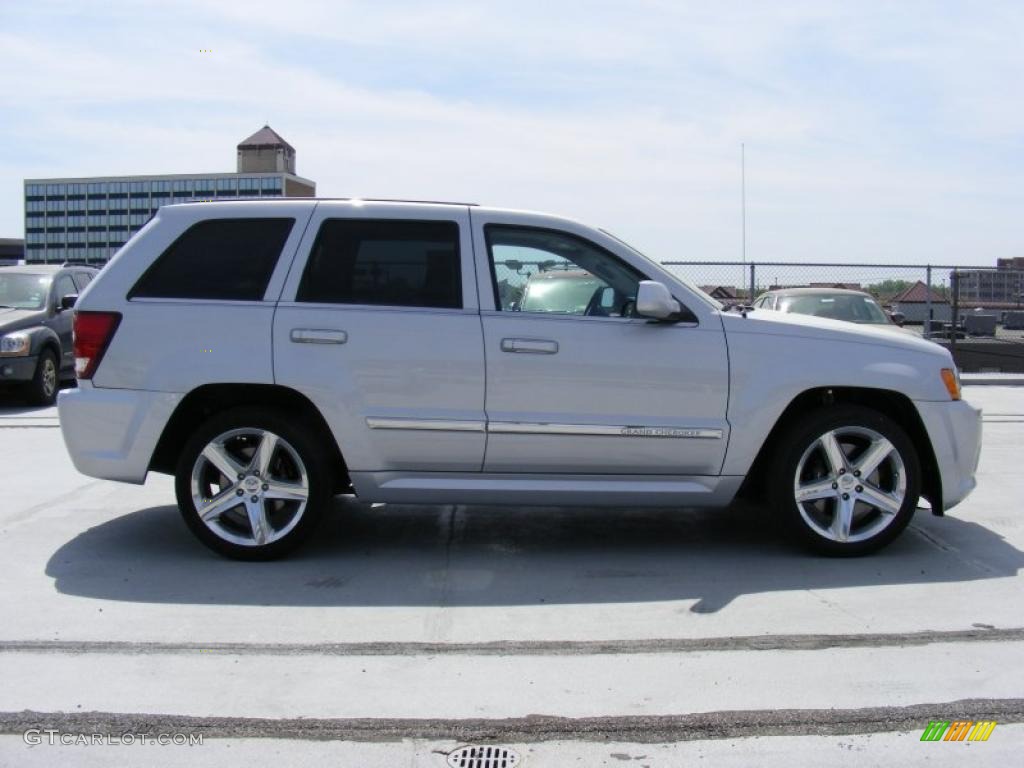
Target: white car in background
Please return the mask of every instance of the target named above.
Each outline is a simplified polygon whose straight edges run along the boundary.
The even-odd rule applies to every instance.
[[[771,503],[781,527],[818,553],[855,556],[881,548],[904,529],[924,496],[938,516],[972,491],[980,446],[980,412],[961,400],[957,373],[949,353],[935,344],[867,326],[768,311],[733,313],[608,234],[560,217],[458,204],[296,199],[185,204],[164,207],[110,262],[76,302],[74,345],[79,388],[60,395],[60,418],[66,445],[79,471],[97,477],[141,484],[150,471],[174,474],[179,507],[189,528],[208,546],[228,556],[253,559],[279,556],[308,536],[336,493],[352,492],[367,502],[497,504],[726,506],[742,491]]]
[[[913,330],[902,327],[884,310],[870,294],[859,290],[815,287],[795,287],[770,290],[760,295],[753,304],[757,308],[815,316],[871,326],[919,337]]]

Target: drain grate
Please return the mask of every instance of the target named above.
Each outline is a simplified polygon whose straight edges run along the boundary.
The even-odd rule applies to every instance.
[[[470,746],[458,747],[447,755],[447,763],[452,768],[514,768],[519,765],[520,757],[516,752],[506,747],[494,746]]]

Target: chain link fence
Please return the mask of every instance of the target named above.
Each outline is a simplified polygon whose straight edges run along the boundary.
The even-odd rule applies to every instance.
[[[763,262],[664,262],[665,268],[727,305],[750,305],[767,292],[792,288],[850,289],[868,293],[897,324],[951,349],[961,370],[972,372],[1024,372],[1024,268],[919,265]]]

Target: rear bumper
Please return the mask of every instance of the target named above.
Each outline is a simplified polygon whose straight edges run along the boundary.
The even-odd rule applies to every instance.
[[[916,406],[929,436],[938,466],[942,485],[942,511],[950,509],[966,498],[976,485],[975,476],[980,455],[982,432],[981,410],[963,401],[939,402],[915,401]]]
[[[95,388],[88,382],[80,382],[79,388],[59,393],[58,404],[61,428],[66,447],[77,470],[92,477],[140,484],[144,482],[154,450],[164,428],[183,396],[178,394],[130,390]]]

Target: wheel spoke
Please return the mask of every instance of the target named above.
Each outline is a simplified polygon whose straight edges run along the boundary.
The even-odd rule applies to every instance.
[[[241,499],[236,495],[233,488],[228,488],[209,500],[209,502],[197,510],[199,517],[207,522],[214,521],[222,514],[241,503]]]
[[[276,480],[268,480],[266,483],[268,489],[263,492],[264,498],[293,501],[307,501],[309,493],[308,488],[298,483],[294,483]]]
[[[248,499],[245,504],[248,517],[252,530],[254,542],[259,545],[266,544],[272,535],[272,531],[265,512],[263,501],[259,499],[255,501]]]
[[[801,486],[795,490],[795,498],[798,503],[834,497],[837,496],[837,492],[833,487],[833,481],[831,478],[812,482]]]
[[[238,477],[244,473],[245,467],[236,461],[227,451],[223,443],[210,443],[203,449],[203,455],[220,473],[226,477],[233,483]]]
[[[852,524],[855,502],[854,498],[847,496],[847,499],[840,497],[836,499],[834,517],[831,529],[832,535],[839,541],[847,541],[849,537]]]
[[[869,477],[890,454],[895,449],[890,441],[884,437],[880,437],[871,443],[871,444],[858,459],[853,468],[861,473],[861,477],[865,478]]]
[[[269,468],[278,443],[278,436],[269,432],[263,432],[259,445],[253,457],[251,467],[260,473],[261,477],[265,478],[269,476]]]
[[[828,461],[832,475],[838,474],[840,470],[848,468],[848,463],[845,455],[836,437],[835,432],[831,431],[821,436],[819,441]]]
[[[863,489],[859,494],[861,501],[867,503],[885,513],[892,515],[897,514],[901,508],[903,499],[864,482]]]

